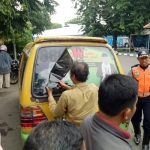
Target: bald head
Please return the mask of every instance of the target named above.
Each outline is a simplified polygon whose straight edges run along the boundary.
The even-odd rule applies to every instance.
[[[87,63],[83,62],[74,62],[72,66],[70,72],[71,70],[71,75],[75,75],[76,80],[80,82],[86,82],[86,81],[88,78],[89,72],[89,68]]]

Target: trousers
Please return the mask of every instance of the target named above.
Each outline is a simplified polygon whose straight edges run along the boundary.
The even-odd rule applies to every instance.
[[[138,97],[138,101],[136,107],[137,108],[135,113],[131,120],[131,122],[134,124],[138,124],[136,125],[140,124],[140,123],[142,119],[142,111],[143,113],[143,129],[146,130],[150,130],[150,96],[146,97],[144,97],[142,98]]]
[[[4,86],[4,87],[10,87],[10,73],[9,74],[0,75],[0,88],[2,88]],[[3,81],[5,81],[4,83]],[[4,79],[6,79],[4,80]]]

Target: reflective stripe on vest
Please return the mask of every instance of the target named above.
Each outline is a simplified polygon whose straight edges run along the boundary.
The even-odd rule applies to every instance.
[[[145,72],[140,66],[133,67],[132,70],[132,74],[135,79],[139,82],[138,89],[138,96],[141,97],[146,97],[150,95],[150,64],[146,70],[145,68]]]

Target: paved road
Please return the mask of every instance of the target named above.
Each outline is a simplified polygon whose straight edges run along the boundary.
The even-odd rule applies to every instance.
[[[136,57],[124,56],[118,56],[118,57],[123,68],[125,74],[127,74],[129,71],[131,66],[135,64],[138,64],[138,59],[137,61]]]
[[[19,103],[18,92],[18,88],[17,83],[16,85],[12,85],[9,89],[4,89],[0,90],[0,130],[2,137],[2,146],[4,150],[21,150],[22,148],[21,140],[20,137],[20,133],[19,112]]]
[[[8,89],[4,89],[0,90],[0,131],[2,135],[2,146],[4,149],[5,150],[22,150],[22,146],[21,142],[20,133],[19,114],[19,105],[18,90],[18,86],[16,85],[10,85],[12,86]],[[137,61],[135,57],[123,56],[118,56],[119,59],[123,67],[124,72],[126,75],[129,70],[130,66],[131,66],[136,63],[137,63]],[[130,124],[129,130],[132,134],[132,136],[130,140],[129,140],[133,146],[134,150],[139,150],[141,149],[141,145],[137,147],[137,146],[134,145],[133,140],[133,130],[131,125]]]
[[[124,71],[124,74],[128,74],[129,71],[131,66],[135,64],[138,64],[138,62],[136,58],[137,57],[123,56],[118,56],[119,59]],[[139,146],[135,145],[133,141],[133,138],[134,134],[133,129],[131,123],[129,125],[129,131],[131,134],[131,138],[129,139],[129,143],[133,146],[133,150],[141,150],[142,148],[141,143],[143,142],[141,142]]]

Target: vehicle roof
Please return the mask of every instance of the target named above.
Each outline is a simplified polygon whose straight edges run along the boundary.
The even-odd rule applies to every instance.
[[[37,38],[35,38],[37,39],[33,42],[27,45],[26,46],[27,49],[30,49],[34,45],[38,43],[45,42],[51,42],[55,41],[56,43],[56,41],[61,42],[68,42],[66,41],[70,42],[68,41],[79,42],[94,42],[103,43],[107,44],[107,40],[103,38],[99,37],[95,37],[79,36],[41,36]]]

